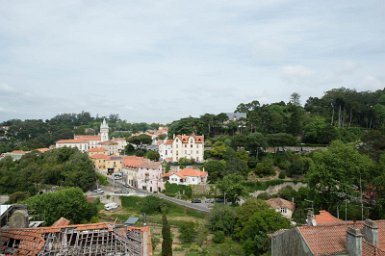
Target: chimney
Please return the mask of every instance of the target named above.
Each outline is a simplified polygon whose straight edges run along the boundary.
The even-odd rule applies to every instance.
[[[363,234],[366,241],[376,247],[377,247],[379,242],[378,239],[378,226],[376,222],[370,219],[366,219],[364,223],[364,225]]]
[[[351,256],[362,256],[362,238],[363,236],[359,228],[352,227],[348,227],[347,232],[347,241],[346,239],[348,255]]]
[[[312,210],[308,210],[307,217],[306,221],[308,226],[316,226],[317,224],[315,219],[314,214]]]

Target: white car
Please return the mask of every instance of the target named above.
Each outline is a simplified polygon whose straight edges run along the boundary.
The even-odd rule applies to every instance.
[[[118,208],[120,206],[116,203],[108,203],[104,205],[104,209],[108,211],[114,209]]]

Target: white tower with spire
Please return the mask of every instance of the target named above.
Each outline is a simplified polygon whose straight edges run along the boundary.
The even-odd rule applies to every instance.
[[[108,141],[109,139],[109,127],[105,119],[104,119],[100,127],[100,130],[101,142]]]

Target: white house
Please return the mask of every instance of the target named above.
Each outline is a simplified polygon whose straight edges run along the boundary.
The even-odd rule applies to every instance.
[[[160,156],[160,160],[165,161],[172,161],[172,156],[173,140],[166,140],[158,142],[158,151]]]
[[[280,212],[282,215],[288,219],[292,219],[292,215],[295,209],[295,205],[293,202],[280,198],[272,198],[266,201],[268,205],[272,208],[276,210],[276,212]]]
[[[168,182],[172,184],[185,185],[195,185],[206,184],[208,175],[207,172],[199,170],[190,168],[186,168],[176,172],[170,172],[163,175],[163,179]]]
[[[202,135],[200,136],[192,134],[194,135],[174,135],[172,140],[164,140],[158,144],[159,149],[160,159],[165,161],[178,162],[182,158],[190,159],[196,162],[203,162],[204,148],[204,136]]]

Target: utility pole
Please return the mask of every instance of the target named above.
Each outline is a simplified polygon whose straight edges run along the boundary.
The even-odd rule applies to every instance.
[[[361,208],[361,218],[363,222],[364,216],[363,207],[364,209],[363,202],[363,196],[362,187],[361,172],[360,175],[360,192]]]

